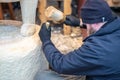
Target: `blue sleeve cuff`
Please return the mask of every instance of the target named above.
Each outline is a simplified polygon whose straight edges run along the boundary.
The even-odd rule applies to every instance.
[[[44,51],[44,49],[48,44],[49,46],[49,44],[54,46],[51,40],[49,40],[45,42],[42,44],[42,48]]]

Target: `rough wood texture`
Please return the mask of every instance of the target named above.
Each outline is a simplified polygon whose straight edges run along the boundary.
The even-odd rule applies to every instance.
[[[47,3],[46,0],[39,0],[38,10],[39,14],[39,18],[42,24],[43,23],[47,21],[46,19],[45,12],[44,14],[46,7]]]
[[[35,25],[36,10],[38,1],[39,0],[20,0],[22,11],[22,15],[23,23],[15,21],[5,20],[0,21],[0,57],[0,80],[34,80],[34,78],[37,72],[40,71],[38,72],[48,69],[48,64],[44,56],[41,47],[41,43],[38,34],[40,27],[41,26]],[[17,1],[19,0],[0,0],[0,2],[12,2]],[[20,23],[19,25],[17,24]]]
[[[72,11],[71,6],[71,0],[64,0],[64,14],[66,15],[70,15],[71,13],[71,9]],[[64,32],[63,30],[64,34],[65,35],[70,35],[71,33],[71,27],[64,24]]]
[[[27,37],[23,37],[20,33],[20,28],[22,27],[18,26],[22,24],[20,23],[22,22],[16,22],[19,23],[21,24],[19,24],[15,25],[16,21],[11,21],[12,23],[10,24],[15,23],[12,25],[7,25],[10,23],[8,19],[8,22],[0,21],[1,25],[0,23],[0,53],[0,80],[34,80],[34,76],[36,75],[37,71],[42,71],[48,69],[48,64],[44,56],[42,51],[41,46],[40,40],[38,36],[38,32],[40,28],[40,26],[36,25],[36,33],[35,31],[34,35]],[[17,26],[19,27],[16,27]]]
[[[62,52],[64,53],[62,54],[66,54],[68,52],[73,51],[73,50],[78,48],[83,44],[82,39],[82,37],[71,37],[67,35],[59,34],[52,34],[52,41],[58,49]]]
[[[21,22],[11,21],[7,20],[10,22],[4,21],[0,21],[0,33],[3,33],[1,34],[0,35],[0,64],[1,62],[0,71],[0,80],[34,80],[33,78],[38,70],[40,71],[44,70],[48,68],[48,63],[47,63],[45,58],[42,52],[41,48],[41,44],[38,36],[38,32],[40,27],[36,25],[37,26],[36,29],[37,30],[35,34],[31,36],[27,37],[24,37],[20,35],[20,29],[22,24]],[[82,45],[82,37],[78,37],[74,38],[69,36],[67,36],[60,34],[52,34],[52,40],[56,47],[64,54],[78,48]],[[8,23],[10,23],[11,27],[10,26],[6,26],[9,24]],[[2,26],[3,24],[3,28]],[[17,24],[18,23],[20,24]]]
[[[0,58],[0,80],[34,80],[34,76],[36,75],[37,71],[41,71],[47,69],[48,67],[48,65],[44,56],[41,47],[41,43],[38,34],[40,26],[34,24],[35,20],[36,11],[37,1],[38,0],[21,0],[22,12],[23,15],[21,16],[25,16],[23,18],[23,25],[21,22],[20,25],[17,25],[15,24],[20,22],[14,22],[7,20],[9,21],[8,23],[6,19],[4,22],[2,22],[0,21]],[[73,38],[61,35],[52,35],[52,39],[55,44],[55,46],[59,46],[58,47],[63,53],[68,52],[81,46],[81,38]],[[21,35],[21,31],[26,30],[23,32],[27,33],[27,29],[29,32],[30,25],[32,25],[33,23],[32,30],[34,30],[33,26],[35,25],[35,27],[36,31],[31,35],[27,36],[23,36]],[[9,0],[5,0],[7,1]],[[26,29],[23,29],[24,28]],[[31,32],[31,29],[30,30]]]

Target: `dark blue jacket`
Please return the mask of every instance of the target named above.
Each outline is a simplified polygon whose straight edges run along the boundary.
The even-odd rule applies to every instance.
[[[56,72],[64,74],[86,75],[87,76],[87,80],[120,80],[120,18],[118,18],[113,21],[109,23],[106,23],[100,30],[86,38],[84,41],[84,43],[80,48],[68,53],[67,55],[63,55],[54,45],[51,41],[47,41],[47,42],[43,44],[43,50],[47,59],[51,66]]]

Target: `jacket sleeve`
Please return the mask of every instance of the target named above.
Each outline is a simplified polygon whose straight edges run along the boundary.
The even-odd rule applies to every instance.
[[[98,68],[99,66],[99,61],[98,63],[99,59],[98,61],[99,58],[95,51],[96,50],[91,49],[92,46],[88,46],[85,44],[83,45],[78,49],[71,52],[70,52],[66,55],[61,54],[61,53],[54,45],[51,41],[49,41],[44,44],[43,45],[43,52],[44,52],[47,59],[50,65],[53,69],[54,70],[59,73],[65,74],[84,75],[90,75],[92,74],[93,75],[97,73],[93,73],[97,70],[96,67]]]

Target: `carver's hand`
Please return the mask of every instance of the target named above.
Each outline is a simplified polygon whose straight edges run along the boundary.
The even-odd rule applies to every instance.
[[[43,23],[39,32],[39,36],[42,42],[42,43],[46,43],[45,42],[50,40],[51,36],[51,27],[49,25],[49,27],[45,24],[47,23]]]
[[[67,15],[66,18],[66,20],[64,22],[66,25],[75,26],[73,27],[80,26],[80,19],[75,17],[71,15]]]

